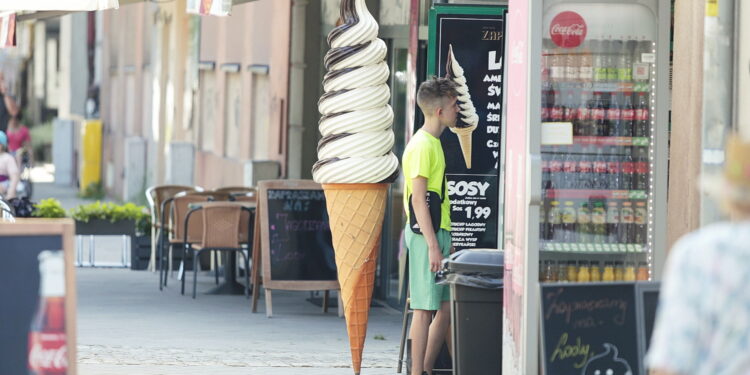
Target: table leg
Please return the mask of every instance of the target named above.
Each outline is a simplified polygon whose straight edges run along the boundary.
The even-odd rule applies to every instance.
[[[265,289],[266,312],[267,319],[272,317],[272,297],[271,295],[272,293],[270,289]]]

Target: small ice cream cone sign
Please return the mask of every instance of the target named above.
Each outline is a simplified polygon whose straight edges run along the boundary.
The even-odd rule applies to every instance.
[[[324,92],[318,103],[320,115],[319,130],[322,136],[318,144],[318,160],[313,167],[313,179],[322,185],[325,194],[339,281],[347,326],[354,374],[360,373],[379,246],[389,184],[394,182],[398,176],[399,160],[392,152],[395,137],[392,129],[393,113],[389,104],[390,90],[387,84],[390,72],[385,60],[388,49],[383,40],[377,37],[379,26],[365,5],[365,0],[342,0],[339,23],[328,35],[329,50],[324,59],[324,64],[327,71],[323,81]]]
[[[473,132],[477,127],[479,118],[472,102],[463,68],[461,67],[454,54],[452,45],[449,45],[448,56],[446,64],[446,78],[450,79],[457,84],[457,90],[459,94],[457,101],[460,109],[455,127],[450,129],[453,133],[457,135],[465,163],[467,169],[471,169],[472,143],[472,138]]]

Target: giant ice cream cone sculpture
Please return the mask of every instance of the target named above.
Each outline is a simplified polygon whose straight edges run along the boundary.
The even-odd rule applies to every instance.
[[[456,59],[453,50],[452,45],[449,45],[448,58],[446,65],[446,78],[450,79],[456,83],[459,96],[457,100],[460,109],[456,123],[456,127],[449,129],[458,136],[459,142],[467,169],[471,169],[472,141],[472,133],[477,127],[479,118],[473,105],[467,84],[467,80],[464,76],[464,71]]]
[[[341,0],[341,25],[332,30],[328,37],[330,48],[323,61],[328,72],[323,81],[325,94],[319,100],[319,110],[322,116],[318,126],[322,136],[318,146],[318,159],[313,168],[314,181],[321,183],[325,192],[348,333],[354,374],[360,373],[364,345],[388,185],[398,177],[398,159],[391,151],[394,141],[392,129],[393,113],[389,105],[390,91],[387,85],[389,70],[385,61],[386,51],[385,43],[377,37],[378,25],[367,9],[364,0]]]

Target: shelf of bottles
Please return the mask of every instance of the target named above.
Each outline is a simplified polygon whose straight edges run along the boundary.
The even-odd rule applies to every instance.
[[[650,206],[652,208],[654,101],[654,43],[648,40],[637,40],[627,37],[620,39],[605,37],[585,41],[577,48],[558,48],[549,39],[544,41],[541,123],[571,123],[572,143],[542,145],[542,185],[543,201],[540,214],[540,280],[545,281],[624,281],[647,280],[650,276],[652,233]]]

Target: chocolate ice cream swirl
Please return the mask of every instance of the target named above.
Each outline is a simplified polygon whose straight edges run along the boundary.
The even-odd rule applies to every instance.
[[[322,116],[319,123],[319,129],[323,137],[318,144],[318,159],[313,168],[313,179],[319,183],[371,183],[394,182],[398,174],[398,158],[391,152],[394,142],[394,135],[392,129],[393,113],[389,104],[390,90],[387,84],[390,74],[389,69],[385,61],[387,50],[385,43],[377,37],[378,25],[367,9],[364,0],[341,0],[341,19],[344,23],[332,30],[328,37],[328,42],[331,47],[324,59],[324,65],[328,71],[323,80],[324,93],[317,104]]]
[[[446,77],[450,79],[457,84],[457,90],[459,94],[457,101],[460,109],[459,115],[456,122],[456,126],[460,128],[464,128],[473,126],[476,127],[479,120],[476,110],[472,102],[463,69],[457,61],[453,52],[452,45],[449,45],[448,58],[446,65]]]

